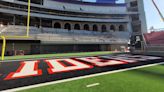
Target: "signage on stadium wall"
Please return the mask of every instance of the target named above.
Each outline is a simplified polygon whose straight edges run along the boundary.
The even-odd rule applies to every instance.
[[[149,56],[135,55],[130,55],[127,54],[123,55],[119,55],[107,56],[109,55],[103,56],[84,57],[76,58],[56,59],[51,59],[26,61],[5,62],[0,62],[0,82],[1,80],[0,87],[0,91],[3,90],[7,89],[20,87],[24,86],[37,84],[47,82],[59,80],[76,77],[98,73],[128,68],[143,65],[154,63],[163,62],[164,60],[162,57]]]

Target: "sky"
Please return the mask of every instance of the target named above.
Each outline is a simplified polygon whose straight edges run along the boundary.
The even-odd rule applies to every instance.
[[[148,29],[153,26],[153,27],[157,29],[162,28],[164,28],[164,23],[160,17],[157,11],[153,5],[151,1],[152,0],[144,0],[144,4],[146,16],[147,26]],[[155,0],[155,1],[159,7],[159,8],[164,16],[164,0]],[[117,4],[118,3],[122,3],[125,1],[123,0],[118,0]],[[95,2],[97,0],[84,0],[87,1]]]

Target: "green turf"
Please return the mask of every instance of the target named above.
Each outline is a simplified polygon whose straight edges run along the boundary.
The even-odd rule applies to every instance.
[[[73,57],[82,56],[87,56],[100,55],[109,54],[113,53],[109,51],[106,51],[102,52],[88,52],[74,53],[69,53],[55,54],[46,54],[32,55],[18,56],[7,56],[6,55],[5,60],[11,60],[26,59],[31,59],[36,58],[34,59],[41,58],[47,58],[54,57],[58,58],[63,57],[70,57],[75,56]]]
[[[104,75],[91,78],[82,79],[68,82],[57,84],[42,87],[26,90],[21,92],[163,92],[164,90],[164,65],[159,65],[155,66],[146,68],[139,69],[127,71],[113,74]],[[91,84],[93,83],[100,83],[100,85],[98,86],[93,87],[89,88],[86,88],[86,85]]]

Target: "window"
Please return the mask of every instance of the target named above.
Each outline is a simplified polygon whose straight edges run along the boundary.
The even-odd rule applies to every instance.
[[[97,25],[93,25],[93,31],[98,31],[98,29]]]
[[[57,22],[57,23],[54,24],[54,28],[61,28],[61,24]]]
[[[110,30],[115,31],[115,27],[116,26],[112,25],[110,26]]]
[[[131,3],[130,1],[130,6],[133,7],[139,6],[138,5],[137,1],[132,1]]]
[[[119,26],[119,31],[125,31],[124,26],[122,25]]]
[[[106,25],[102,25],[102,29],[101,27],[102,31],[103,32],[107,32]]]
[[[84,30],[90,30],[89,27],[89,25],[87,24],[84,25]]]
[[[80,30],[80,25],[79,24],[75,24],[74,29],[76,30]]]
[[[66,23],[64,27],[64,29],[72,30],[71,29],[71,25],[68,23]]]

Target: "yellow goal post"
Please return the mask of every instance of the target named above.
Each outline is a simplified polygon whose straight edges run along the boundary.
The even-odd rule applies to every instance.
[[[21,36],[20,35],[14,36],[10,36],[0,35],[0,37],[3,41],[2,44],[3,42],[2,47],[1,58],[2,62],[5,58],[5,54],[6,44],[6,38],[28,38],[29,37],[30,25],[30,19],[31,5],[31,0],[28,0],[28,7],[27,20],[26,34],[27,35]]]

